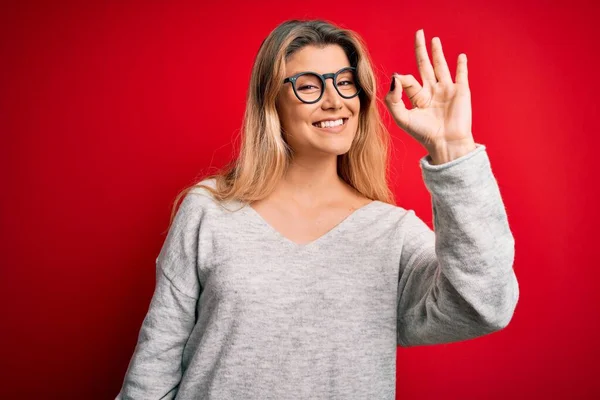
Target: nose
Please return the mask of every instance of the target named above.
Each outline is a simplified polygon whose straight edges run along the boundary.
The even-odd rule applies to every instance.
[[[343,100],[337,91],[334,86],[333,78],[329,79],[326,79],[322,101],[322,107],[326,109],[331,108],[339,109],[341,107]]]

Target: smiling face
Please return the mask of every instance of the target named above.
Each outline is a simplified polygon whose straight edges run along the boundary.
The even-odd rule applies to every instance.
[[[333,79],[326,79],[325,89],[322,98],[314,104],[306,104],[299,100],[294,93],[291,83],[285,83],[278,96],[276,104],[280,120],[287,142],[294,150],[295,155],[308,155],[323,154],[338,155],[346,153],[350,148],[357,131],[360,106],[359,95],[349,99],[342,98],[333,85]],[[351,66],[343,49],[337,45],[331,45],[321,48],[309,45],[294,53],[286,63],[286,73],[287,77],[306,71],[316,72],[320,74],[334,73],[345,67]],[[331,128],[324,125],[314,126],[318,121],[335,120],[343,118],[343,125]],[[344,93],[341,84],[342,80],[338,78],[339,89]]]

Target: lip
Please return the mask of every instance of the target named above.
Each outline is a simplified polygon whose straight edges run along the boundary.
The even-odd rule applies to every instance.
[[[338,133],[342,131],[346,126],[349,119],[350,118],[343,118],[343,124],[338,126],[321,128],[311,124],[312,127],[317,130],[329,133]]]

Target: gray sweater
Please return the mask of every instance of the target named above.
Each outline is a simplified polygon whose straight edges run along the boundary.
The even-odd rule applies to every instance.
[[[132,399],[219,399],[267,400],[272,399],[395,399],[397,344],[404,347],[464,341],[504,329],[511,319],[520,293],[513,269],[514,244],[503,202],[484,145],[478,144],[476,150],[443,165],[431,165],[429,155],[420,160],[424,182],[432,197],[435,234],[413,211],[376,200],[358,209],[327,233],[309,244],[299,245],[279,234],[251,207],[238,201],[220,205],[205,189],[194,189],[182,202],[156,261],[156,286],[117,400]]]

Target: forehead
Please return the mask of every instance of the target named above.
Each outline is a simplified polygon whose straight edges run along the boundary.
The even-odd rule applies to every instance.
[[[335,45],[328,45],[322,48],[316,47],[312,45],[308,45],[297,51],[286,61],[286,73],[288,76],[305,71],[313,71],[321,74],[335,72],[351,65],[342,47]]]

